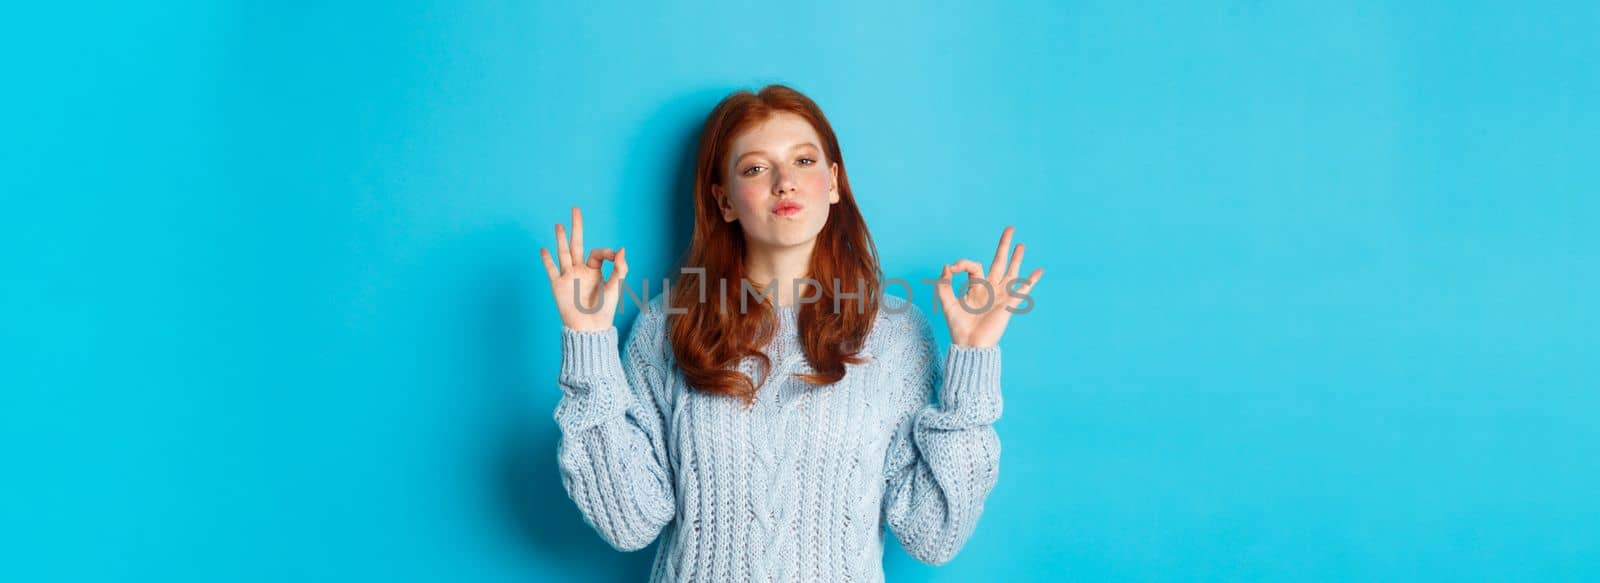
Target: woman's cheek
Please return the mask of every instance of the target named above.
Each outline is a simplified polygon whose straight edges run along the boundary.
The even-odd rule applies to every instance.
[[[832,183],[832,174],[825,168],[819,168],[813,175],[814,181],[812,191],[818,194],[819,197],[825,204],[830,196],[829,189]]]
[[[763,189],[758,187],[754,188],[748,188],[740,192],[739,200],[743,208],[742,211],[745,216],[758,217],[764,212],[763,203],[768,196]]]

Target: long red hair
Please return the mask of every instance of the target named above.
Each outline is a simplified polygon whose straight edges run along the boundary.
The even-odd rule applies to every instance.
[[[868,360],[859,354],[877,314],[882,276],[876,250],[852,193],[837,136],[818,106],[802,93],[783,85],[770,85],[754,93],[744,89],[726,96],[710,113],[703,127],[697,152],[693,193],[695,222],[692,240],[683,260],[683,267],[704,268],[706,302],[701,302],[700,274],[680,272],[669,300],[673,308],[684,308],[686,313],[669,315],[668,333],[679,368],[690,386],[705,392],[736,397],[751,405],[759,388],[754,380],[735,369],[744,357],[757,357],[764,386],[773,363],[761,350],[777,332],[778,320],[769,301],[750,302],[751,309],[740,311],[746,244],[740,223],[723,221],[711,187],[721,183],[731,144],[737,136],[778,113],[792,113],[807,120],[821,139],[826,161],[838,164],[837,183],[840,201],[831,205],[810,259],[810,278],[820,283],[820,300],[800,306],[797,321],[802,349],[815,374],[796,375],[810,385],[827,385],[843,379],[846,364],[862,364]],[[860,294],[839,300],[840,310],[834,311],[834,281],[842,294]],[[804,296],[818,293],[807,283]],[[759,291],[769,282],[750,282]]]

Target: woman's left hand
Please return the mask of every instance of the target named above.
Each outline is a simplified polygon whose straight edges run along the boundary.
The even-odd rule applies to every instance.
[[[997,346],[1012,314],[1011,309],[1021,304],[1042,275],[1043,268],[1036,269],[1011,292],[1009,287],[1017,281],[1025,246],[1017,244],[1014,253],[1010,250],[1013,228],[1008,226],[1003,233],[992,263],[986,274],[980,262],[964,259],[945,265],[936,288],[953,343],[960,347],[983,348]],[[966,272],[969,277],[961,298],[957,298],[953,291],[953,277],[956,272]]]

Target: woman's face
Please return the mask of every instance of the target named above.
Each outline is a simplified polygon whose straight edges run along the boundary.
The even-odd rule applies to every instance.
[[[837,186],[837,162],[826,160],[817,131],[804,118],[791,113],[778,113],[735,138],[722,171],[722,184],[711,187],[726,222],[740,221],[748,243],[770,247],[788,247],[808,244],[815,239],[825,225],[831,205],[840,201]]]

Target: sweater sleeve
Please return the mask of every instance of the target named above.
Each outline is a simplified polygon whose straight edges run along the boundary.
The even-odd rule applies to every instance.
[[[675,499],[664,437],[666,402],[660,328],[663,317],[659,310],[646,310],[638,317],[623,354],[619,354],[617,328],[586,333],[562,326],[562,358],[559,384],[563,394],[554,415],[560,430],[558,462],[563,485],[588,523],[611,545],[621,551],[635,551],[649,545],[675,516]]]
[[[942,565],[950,561],[974,531],[986,499],[997,482],[1000,444],[993,425],[1001,415],[1000,347],[970,348],[949,344],[949,360],[942,363],[928,319],[913,305],[907,313],[908,352],[897,364],[905,395],[903,415],[889,447],[883,512],[888,525],[911,556],[929,565]],[[937,387],[938,404],[928,403]]]

